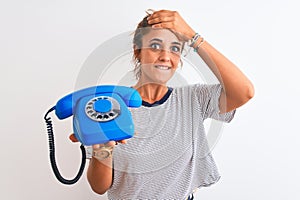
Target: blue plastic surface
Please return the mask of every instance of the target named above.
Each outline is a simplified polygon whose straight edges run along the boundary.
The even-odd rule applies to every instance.
[[[119,95],[123,100],[125,104],[129,107],[140,107],[142,103],[142,101],[140,95],[135,89],[129,87],[123,86],[105,85],[101,85],[99,86],[95,86],[80,90],[76,92],[69,94],[62,98],[57,102],[56,107],[55,113],[59,119],[63,119],[71,116],[73,113],[74,108],[79,99],[85,96],[92,95],[99,96],[99,94],[104,93],[114,93]]]
[[[98,112],[102,112],[104,113],[110,111],[112,108],[112,104],[109,100],[103,99],[101,100],[100,100],[96,102],[95,102],[94,106],[94,110]]]
[[[89,145],[105,143],[112,140],[116,141],[132,137],[134,133],[134,126],[131,114],[127,107],[138,107],[142,105],[142,100],[139,94],[135,89],[123,86],[102,85],[83,89],[68,95],[59,100],[56,105],[56,114],[59,119],[64,119],[74,114],[73,121],[73,127],[76,138],[84,145]],[[102,122],[95,121],[88,117],[84,110],[88,101],[98,96],[106,96],[114,99],[120,104],[120,114],[113,120]],[[95,102],[94,107],[95,111],[105,113],[111,109],[111,102],[103,99]]]

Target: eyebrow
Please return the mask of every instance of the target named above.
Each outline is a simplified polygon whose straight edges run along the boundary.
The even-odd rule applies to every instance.
[[[163,43],[163,40],[156,38],[154,38],[150,40],[150,42],[155,41],[162,43]],[[178,42],[171,42],[171,44],[173,44],[181,46],[182,44]]]

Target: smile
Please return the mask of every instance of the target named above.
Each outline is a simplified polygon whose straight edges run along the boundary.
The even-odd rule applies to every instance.
[[[155,68],[162,70],[167,70],[171,69],[171,67],[160,65],[155,65]]]

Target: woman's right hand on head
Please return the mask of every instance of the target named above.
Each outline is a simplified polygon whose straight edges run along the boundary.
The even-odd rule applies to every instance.
[[[175,32],[175,33],[179,33],[183,37],[182,39],[186,41],[192,38],[195,34],[195,32],[189,25],[181,16],[177,11],[165,10],[158,10],[160,11],[155,11],[151,14],[149,16],[147,19],[149,24],[154,28],[164,28],[169,29]]]

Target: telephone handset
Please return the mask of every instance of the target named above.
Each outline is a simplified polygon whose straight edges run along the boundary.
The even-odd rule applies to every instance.
[[[57,179],[64,184],[72,184],[77,182],[82,174],[85,164],[85,160],[86,158],[84,145],[89,146],[95,144],[105,143],[109,141],[116,141],[131,138],[134,133],[134,126],[131,114],[127,107],[139,107],[142,103],[141,97],[135,89],[125,86],[103,85],[83,89],[67,95],[59,100],[46,114],[44,118],[46,122],[49,139],[50,159],[52,168]],[[60,174],[56,165],[55,158],[55,154],[53,128],[51,118],[47,115],[54,110],[58,119],[64,119],[73,115],[73,130],[76,138],[81,142],[82,162],[80,169],[76,177],[72,180],[65,180]]]

